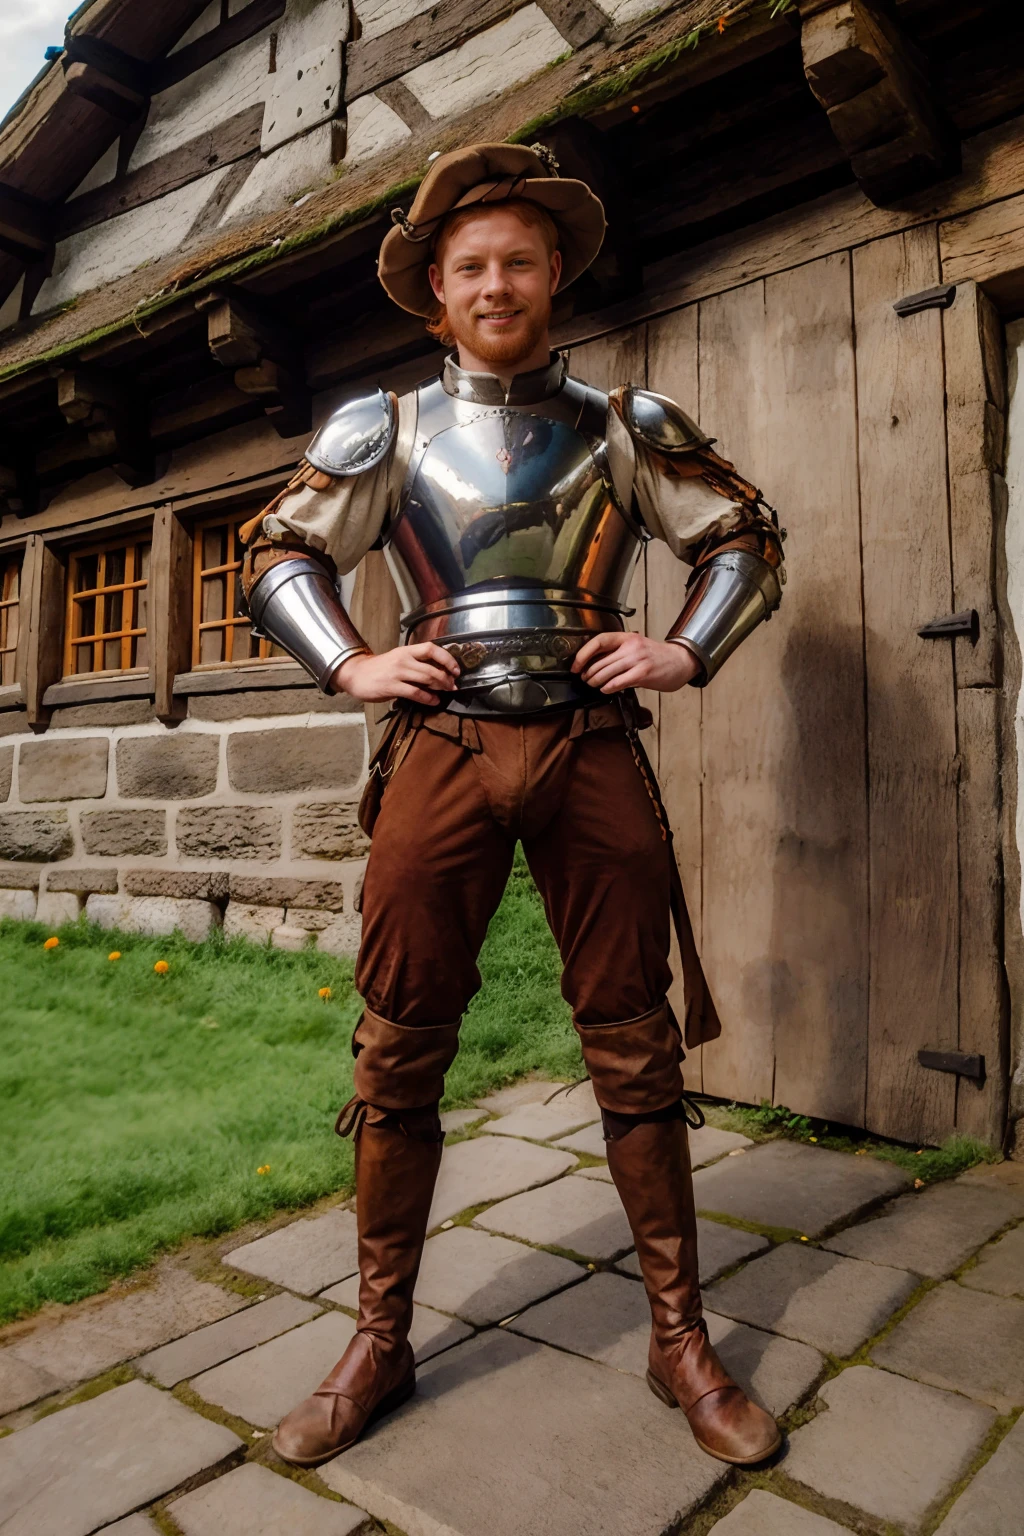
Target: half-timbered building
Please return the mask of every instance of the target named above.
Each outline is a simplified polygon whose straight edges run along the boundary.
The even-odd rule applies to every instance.
[[[90,0],[0,131],[0,911],[55,923],[82,910],[104,924],[202,935],[215,922],[269,942],[352,951],[365,846],[353,814],[375,721],[318,692],[298,668],[253,635],[237,604],[238,528],[288,479],[313,429],[343,398],[377,384],[400,391],[437,368],[439,352],[419,321],[389,306],[375,279],[375,250],[432,156],[472,139],[541,140],[605,199],[610,229],[599,262],[558,301],[555,339],[598,386],[631,380],[677,397],[781,509],[790,578],[783,609],[707,690],[656,698],[652,751],[672,814],[685,886],[725,1033],[688,1064],[691,1082],[718,1096],[774,1103],[903,1139],[938,1140],[957,1130],[1000,1144],[1024,1112],[1024,983],[1018,822],[1019,637],[1024,619],[1024,326],[1024,25],[1016,0],[345,0]],[[662,634],[680,607],[687,570],[652,545],[635,579],[636,624]],[[347,592],[364,633],[381,646],[397,633],[396,598],[381,555],[370,554]]]

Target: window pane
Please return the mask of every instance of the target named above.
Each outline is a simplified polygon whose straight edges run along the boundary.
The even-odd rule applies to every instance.
[[[105,558],[104,585],[109,587],[124,582],[125,576],[126,552],[124,548],[109,550]]]
[[[206,624],[211,621],[222,620],[225,616],[225,578],[221,575],[203,578],[201,590],[201,621]]]
[[[80,557],[76,562],[76,572],[74,590],[79,592],[93,589],[97,586],[98,564],[98,555],[89,555]]]
[[[221,628],[200,631],[199,642],[199,660],[201,664],[219,663],[225,659],[223,650],[224,640],[224,632]]]
[[[227,559],[227,528],[222,525],[203,530],[202,549],[202,566],[204,570],[215,568],[224,565]]]
[[[73,623],[73,636],[90,635],[95,632],[96,598],[88,598],[74,604],[73,609],[74,618]]]

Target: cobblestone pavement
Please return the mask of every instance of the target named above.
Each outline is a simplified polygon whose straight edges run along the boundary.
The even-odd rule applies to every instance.
[[[352,1536],[387,1529],[394,1536],[721,1536],[1019,1536],[1024,1491],[1024,1164],[976,1168],[952,1182],[916,1192],[904,1172],[877,1160],[790,1142],[759,1144],[711,1126],[691,1136],[700,1224],[701,1272],[712,1339],[735,1377],[787,1427],[786,1448],[769,1470],[735,1472],[697,1451],[681,1414],[668,1412],[643,1382],[649,1315],[628,1229],[604,1163],[590,1084],[556,1095],[552,1083],[525,1082],[446,1118],[449,1134],[418,1291],[413,1339],[420,1367],[417,1395],[349,1452],[314,1473],[296,1474],[274,1458],[268,1431],[329,1369],[351,1336],[356,1302],[354,1216],[339,1205],[274,1223],[163,1263],[141,1283],[5,1330],[0,1351],[0,1536],[169,1536]]]

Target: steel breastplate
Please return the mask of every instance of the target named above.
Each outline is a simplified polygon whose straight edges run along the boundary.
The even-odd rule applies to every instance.
[[[627,593],[642,535],[619,502],[607,467],[604,434],[608,398],[572,379],[554,395],[526,405],[493,405],[452,397],[438,381],[419,389],[417,431],[400,513],[387,534],[386,554],[405,609],[402,622],[409,643],[431,639],[449,649],[461,663],[459,691],[449,708],[470,713],[518,713],[594,698],[569,668],[578,649],[596,632],[622,628]]]

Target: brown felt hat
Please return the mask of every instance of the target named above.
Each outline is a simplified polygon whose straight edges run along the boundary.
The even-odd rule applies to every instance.
[[[430,318],[438,307],[426,273],[434,258],[434,239],[445,215],[460,207],[519,199],[535,202],[549,213],[557,228],[563,267],[558,289],[565,288],[591,264],[601,247],[606,226],[603,205],[586,184],[579,180],[558,177],[557,163],[547,147],[484,143],[471,145],[439,157],[429,169],[406,216],[400,208],[392,211],[394,226],[385,237],[379,254],[378,277],[389,296],[404,310]]]

